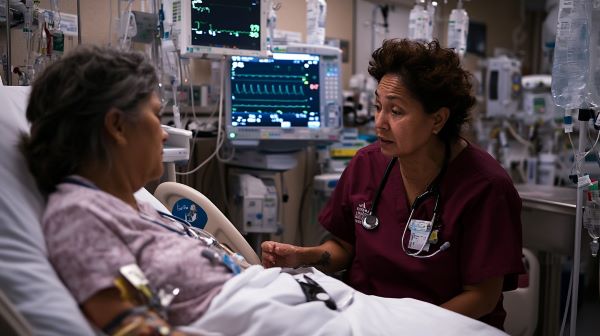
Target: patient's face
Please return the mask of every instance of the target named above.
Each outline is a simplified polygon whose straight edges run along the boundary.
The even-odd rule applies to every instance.
[[[129,161],[132,168],[132,174],[143,185],[160,177],[163,172],[162,158],[163,148],[163,144],[167,137],[166,132],[162,129],[160,121],[161,102],[157,94],[153,93],[149,99],[140,103],[138,114],[127,134],[128,142]]]

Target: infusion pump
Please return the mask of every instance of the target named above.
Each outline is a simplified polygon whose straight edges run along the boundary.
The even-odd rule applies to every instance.
[[[487,100],[486,107],[486,115],[490,117],[514,115],[518,110],[522,92],[521,75],[521,62],[516,59],[509,58],[506,56],[499,56],[501,57],[490,58],[487,63],[486,90],[486,96]]]

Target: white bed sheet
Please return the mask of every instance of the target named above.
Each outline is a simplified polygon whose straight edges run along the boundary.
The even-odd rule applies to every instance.
[[[280,272],[280,268],[264,269],[260,266],[253,266],[226,283],[221,293],[214,298],[208,310],[202,318],[182,330],[192,334],[216,336],[227,335],[418,335],[506,335],[505,333],[484,323],[427,303],[412,299],[394,299],[365,295],[352,289],[341,282],[313,269],[314,273],[309,275],[325,289],[338,304],[346,302],[354,291],[354,301],[342,312],[329,310],[322,302],[305,303],[305,297],[295,279],[289,274]]]

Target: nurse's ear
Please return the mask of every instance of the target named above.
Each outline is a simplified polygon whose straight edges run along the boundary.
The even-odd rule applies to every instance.
[[[126,128],[126,124],[125,119],[123,113],[119,109],[115,108],[111,108],[106,114],[104,120],[104,127],[108,137],[112,139],[115,143],[119,145],[123,145],[127,143],[127,138],[125,132]]]
[[[433,115],[433,120],[434,120],[432,132],[437,135],[442,129],[447,121],[449,117],[450,112],[448,108],[444,107],[443,107],[434,112]]]

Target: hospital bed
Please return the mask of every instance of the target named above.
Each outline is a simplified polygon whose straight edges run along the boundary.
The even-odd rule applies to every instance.
[[[183,199],[189,200],[200,207],[206,215],[207,220],[203,228],[213,234],[218,241],[227,246],[234,251],[242,255],[249,264],[260,264],[260,260],[255,252],[235,227],[215,205],[205,196],[189,186],[174,182],[164,182],[158,186],[154,193],[155,197],[171,211],[177,202]]]
[[[3,106],[0,112],[0,180],[3,184],[0,188],[0,335],[95,335],[77,305],[52,268],[47,259],[47,253],[40,224],[44,203],[43,197],[38,191],[32,176],[28,172],[25,161],[16,148],[20,133],[29,131],[25,115],[25,108],[29,91],[29,87],[0,86],[0,102]],[[156,194],[163,204],[144,189],[136,192],[136,198],[151,202],[156,209],[169,212],[174,203],[181,198],[188,198],[204,209],[208,216],[205,228],[234,251],[243,255],[250,264],[259,264],[259,258],[241,235],[223,214],[205,197],[194,189],[171,182],[158,186]]]
[[[44,201],[27,169],[25,162],[16,147],[21,132],[28,132],[24,111],[29,90],[22,87],[6,87],[0,87],[0,169],[0,274],[0,334],[21,336],[38,335],[99,335],[98,331],[93,329],[82,314],[77,304],[58,277],[48,260],[40,222],[44,206]],[[486,335],[497,335],[498,331],[479,322],[426,303],[406,298],[403,304],[399,300],[374,297],[370,299],[356,292],[354,302],[345,312],[355,311],[359,314],[350,319],[341,319],[347,328],[349,324],[365,331],[359,334],[371,334],[379,325],[372,323],[382,316],[390,316],[385,322],[397,330],[392,334],[415,334],[443,328],[445,334],[462,335],[474,330],[482,331]],[[241,236],[216,208],[210,208],[210,202],[205,197],[185,187],[168,184],[158,188],[156,194],[165,204],[155,199],[145,189],[136,193],[136,197],[152,200],[156,207],[165,209],[172,206],[180,196],[188,198],[205,209],[209,217],[206,227],[235,250],[245,256],[250,263],[259,262],[256,254],[239,240]],[[299,327],[281,319],[273,319],[273,315],[260,316],[260,309],[244,309],[242,305],[252,305],[255,301],[249,296],[241,297],[239,301],[228,299],[226,295],[236,296],[236,285],[254,275],[261,277],[278,271],[274,268],[262,272],[260,266],[255,266],[228,282],[216,300],[225,300],[223,305],[218,304],[209,312],[218,319],[213,325],[217,330],[246,321],[249,327],[275,320],[289,330]],[[378,311],[372,304],[377,302],[393,302],[397,309],[394,315],[382,305]],[[240,291],[252,292],[254,287],[243,287]],[[238,314],[223,321],[223,317],[232,313]],[[315,303],[295,306],[304,309]],[[314,317],[314,313],[309,311],[305,318]],[[284,290],[285,297],[289,297],[289,291]],[[328,277],[329,282],[338,281]],[[280,306],[270,306],[275,310]],[[298,286],[297,291],[302,295]]]

